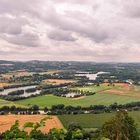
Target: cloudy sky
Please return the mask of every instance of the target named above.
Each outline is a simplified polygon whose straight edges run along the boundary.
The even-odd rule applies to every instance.
[[[85,61],[108,62],[140,62],[140,0],[0,0],[0,59],[11,60],[68,60]]]

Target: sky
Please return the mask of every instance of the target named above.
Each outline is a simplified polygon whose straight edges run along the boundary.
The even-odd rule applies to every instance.
[[[0,60],[8,60],[25,61],[29,60],[60,61],[83,61],[106,62],[140,62],[140,0],[0,0]]]

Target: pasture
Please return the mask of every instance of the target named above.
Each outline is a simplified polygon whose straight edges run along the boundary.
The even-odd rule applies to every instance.
[[[123,96],[119,95],[107,94],[94,94],[96,95],[88,96],[83,97],[85,98],[80,98],[76,100],[71,98],[60,97],[52,95],[40,96],[27,99],[15,102],[22,105],[26,105],[30,106],[33,105],[37,105],[41,107],[46,107],[44,106],[51,107],[53,105],[60,104],[64,104],[66,106],[70,105],[75,106],[81,106],[85,107],[83,106],[98,105],[105,105],[107,106],[116,102],[116,103],[121,104],[125,104],[127,103],[140,101],[140,99],[135,97]]]
[[[1,75],[2,77],[8,79],[13,77],[13,76],[17,77],[24,76],[30,76],[35,73],[31,72],[24,71],[22,72],[14,71],[12,72],[6,73]]]
[[[11,106],[22,107],[26,107],[23,105],[17,104],[13,102],[8,101],[0,99],[0,107],[7,106]]]
[[[114,113],[103,113],[99,114],[86,114],[70,115],[59,115],[58,117],[62,123],[65,128],[68,128],[68,125],[73,122],[78,123],[84,128],[101,128],[103,124],[107,121],[116,114]],[[131,111],[133,112],[129,112],[129,114],[136,122],[139,128],[140,128],[140,111]]]
[[[95,92],[99,94],[111,94],[123,96],[135,97],[139,97],[140,99],[140,87],[135,85],[132,85],[124,83],[116,83],[113,85],[108,85],[108,83],[104,83],[99,86],[94,86],[96,85],[92,86],[88,86],[79,88],[75,88],[83,91],[90,91]]]

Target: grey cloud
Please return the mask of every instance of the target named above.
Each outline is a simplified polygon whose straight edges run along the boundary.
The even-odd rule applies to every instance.
[[[93,1],[91,0],[66,0],[68,1],[64,0],[52,0],[55,4],[56,2],[59,3],[67,3],[80,4],[88,4]]]
[[[130,0],[128,1],[123,1],[122,5],[123,3],[122,7],[123,6],[124,15],[125,14],[127,16],[135,18],[140,18],[140,1],[138,0]]]
[[[43,0],[28,0],[28,2],[24,0],[19,0],[21,1],[17,0],[0,0],[0,12],[1,14],[5,13],[12,14],[17,16],[18,15],[23,15],[21,14],[26,15],[28,15],[30,11],[31,12],[38,10],[37,7],[38,9],[40,5]]]
[[[112,1],[113,0],[108,0],[108,4],[109,3],[115,6],[116,7],[118,7],[118,11],[120,11],[120,12],[119,16],[123,16],[125,19],[125,17],[130,18],[139,18],[140,16],[140,1],[138,0],[126,0],[128,1],[124,0],[120,0],[122,1],[118,0]]]
[[[39,44],[39,38],[36,34],[30,33],[21,33],[23,34],[15,35],[7,35],[7,34],[0,37],[2,38],[8,42],[13,44],[25,46],[32,47],[37,47]]]
[[[92,19],[88,19],[92,21],[87,23],[79,20],[78,19],[78,18],[66,16],[58,14],[56,11],[51,11],[51,12],[50,14],[48,10],[47,14],[48,13],[45,17],[43,17],[44,20],[52,26],[57,27],[63,30],[74,32],[79,34],[85,37],[88,37],[93,40],[97,42],[100,42],[108,38],[108,35],[105,29],[101,27],[100,26],[98,23],[99,22],[94,20],[91,18]]]
[[[58,29],[56,29],[52,31],[48,34],[48,36],[51,40],[52,39],[59,41],[76,41],[76,38],[73,37],[71,33],[71,32],[66,31]]]
[[[16,14],[22,14],[32,16],[36,18],[43,19],[46,24],[50,24],[52,26],[58,27],[62,29],[63,30],[74,32],[79,34],[85,37],[88,37],[93,40],[97,42],[100,42],[108,38],[108,34],[106,32],[103,28],[101,29],[97,21],[93,21],[93,18],[87,20],[91,20],[91,23],[86,24],[86,22],[80,21],[77,14],[77,18],[76,20],[75,16],[71,17],[68,16],[70,15],[64,15],[58,14],[52,4],[48,1],[48,5],[46,5],[46,9],[44,14],[44,12],[39,10],[40,6],[39,8],[41,1],[42,3],[45,1],[41,0],[42,1],[36,0],[29,0],[28,2],[32,3],[31,5],[26,2],[22,0],[20,2],[16,0],[14,0],[15,2],[16,3],[8,2],[8,0],[2,0],[1,2],[0,11],[6,11],[8,9],[10,10],[11,8],[11,11],[7,11],[9,12],[13,12],[16,16]],[[84,3],[80,1],[82,0],[75,0],[71,1],[68,2],[72,3]],[[84,2],[85,3],[91,2],[89,1],[91,0]],[[85,17],[87,16],[86,14]],[[6,8],[7,7],[8,7],[7,9]],[[9,5],[6,5],[7,4]]]
[[[139,60],[140,50],[139,46],[140,42],[139,38],[140,34],[140,28],[139,30],[140,20],[139,21],[140,13],[140,0],[114,0],[70,0],[19,0],[0,0],[0,37],[2,38],[2,42],[0,39],[0,46],[4,47],[8,45],[9,50],[3,49],[3,53],[4,52],[11,55],[6,57],[13,58],[16,56],[21,59],[26,55],[28,60],[31,56],[26,52],[34,53],[32,57],[43,58],[47,59],[49,55],[52,60],[55,55],[57,59],[69,60],[73,58],[73,60],[91,60],[93,59],[101,61],[106,60],[115,60],[113,61],[121,60],[124,56],[127,62],[128,57],[130,59]],[[18,53],[22,47],[24,48],[23,52],[23,56],[17,55],[17,51]],[[128,46],[128,48],[119,47],[121,43],[125,46]],[[47,51],[45,50],[45,46],[47,46]],[[12,47],[14,46],[19,46],[16,48]],[[48,37],[45,37],[47,33]],[[69,50],[66,48],[70,48]]]
[[[27,22],[24,18],[15,18],[5,17],[7,16],[3,17],[5,16],[0,16],[0,33],[15,34],[20,34],[22,31],[22,26],[23,26],[28,23]]]

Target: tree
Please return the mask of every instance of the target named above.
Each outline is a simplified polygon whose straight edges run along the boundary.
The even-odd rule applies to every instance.
[[[62,129],[53,128],[52,130],[51,128],[49,135],[48,136],[49,140],[67,140],[65,139],[67,135],[67,134],[66,130]]]
[[[136,125],[133,119],[133,118],[129,117],[127,112],[121,111],[119,113],[118,111],[115,117],[114,117],[109,121],[104,124],[102,128],[100,133],[99,138],[100,140],[103,137],[108,138],[112,140],[137,140],[139,139]]]
[[[70,123],[68,127],[68,131],[67,135],[66,140],[72,140],[70,139],[74,140],[73,139],[79,140],[77,139],[82,139],[83,137],[82,131],[82,127],[77,123]]]
[[[72,131],[78,129],[82,130],[82,127],[77,123],[73,123],[75,122],[71,123],[70,123],[68,127],[68,131]]]
[[[49,117],[45,117],[47,118],[43,118],[40,122],[32,123],[34,122],[28,122],[24,124],[23,128],[22,129],[19,125],[19,121],[17,120],[14,125],[9,129],[11,130],[8,130],[3,133],[2,134],[1,136],[2,140],[41,140],[46,139],[47,136],[40,131],[39,128],[46,125],[45,124],[45,123],[47,119],[52,119]],[[27,133],[25,130],[26,128],[30,128],[31,129],[30,133]]]
[[[44,112],[47,112],[49,109],[46,107],[44,107]]]
[[[38,111],[39,109],[40,108],[36,105],[33,105],[31,109],[34,111]]]

